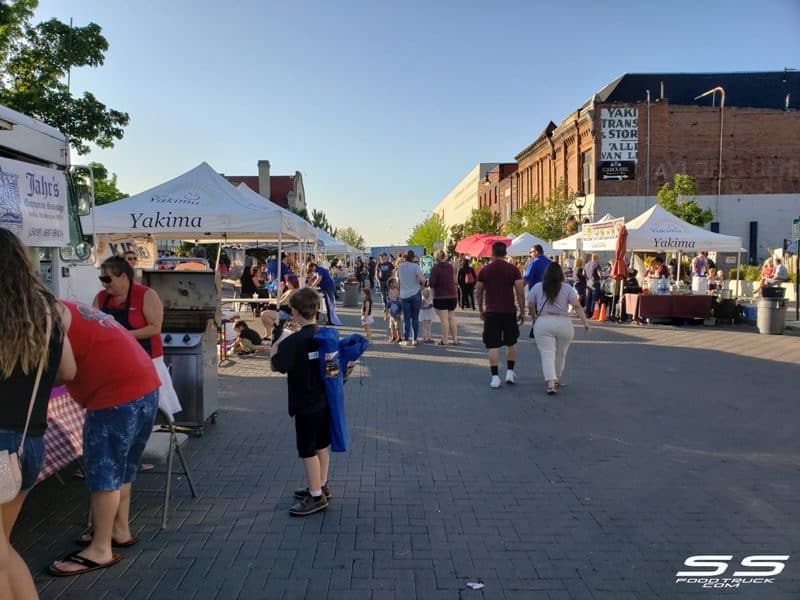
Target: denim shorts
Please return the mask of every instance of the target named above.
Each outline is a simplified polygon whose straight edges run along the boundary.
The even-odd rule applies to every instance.
[[[107,491],[120,489],[123,484],[132,482],[135,478],[147,442],[152,430],[158,406],[158,390],[137,399],[118,406],[86,412],[83,436],[84,466],[87,484],[91,491]]]
[[[21,491],[26,492],[30,491],[34,486],[43,466],[45,450],[44,435],[36,436],[26,435],[24,451],[21,461],[22,484]],[[22,433],[12,430],[0,428],[0,450],[8,450],[10,453],[18,451],[22,435]]]

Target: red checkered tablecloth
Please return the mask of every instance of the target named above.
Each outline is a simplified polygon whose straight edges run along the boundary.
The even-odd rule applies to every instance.
[[[48,426],[44,436],[45,446],[45,457],[43,466],[37,482],[42,481],[54,473],[64,468],[82,455],[82,440],[84,417],[84,410],[71,397],[65,387],[59,387],[52,390],[48,411]]]

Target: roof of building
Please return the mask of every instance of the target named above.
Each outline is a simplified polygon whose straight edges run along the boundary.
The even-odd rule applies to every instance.
[[[553,121],[549,121],[545,128],[542,131],[534,140],[534,141],[525,148],[514,157],[518,160],[522,156],[534,148],[539,142],[541,140],[549,136],[557,127]]]
[[[245,183],[249,188],[258,193],[259,191],[258,176],[232,176],[224,175],[225,179],[235,186],[237,186],[241,183]]]
[[[270,176],[270,201],[285,208],[288,207],[288,196],[290,192],[294,191],[294,176]],[[242,182],[255,192],[260,193],[258,176],[237,176],[223,175],[227,180],[236,187]]]
[[[660,98],[662,81],[664,85],[664,97],[670,104],[681,105],[712,106],[712,94],[695,101],[695,97],[719,85],[725,90],[725,106],[730,107],[768,108],[781,110],[785,108],[785,95],[790,94],[790,108],[800,109],[800,73],[794,72],[775,71],[769,72],[692,73],[623,74],[597,92],[595,101],[605,103],[630,103],[646,101],[647,90],[650,90],[651,101],[655,101]],[[719,106],[719,97],[714,102]]]

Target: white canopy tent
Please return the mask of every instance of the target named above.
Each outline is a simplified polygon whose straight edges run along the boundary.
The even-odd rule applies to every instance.
[[[552,243],[553,248],[557,250],[578,250],[583,239],[583,231],[577,233]],[[617,218],[608,213],[596,222],[601,223],[609,222]]]
[[[524,232],[515,238],[512,238],[512,242],[507,250],[507,254],[512,257],[527,256],[533,246],[538,244],[542,246],[545,255],[550,255],[554,254],[554,248],[547,242],[539,238],[528,232]]]
[[[98,207],[94,212],[95,233],[127,233],[134,235],[149,236],[153,239],[181,239],[209,243],[239,241],[276,241],[284,239],[313,241],[315,237],[313,227],[303,228],[298,221],[303,220],[276,206],[256,193],[246,194],[236,188],[205,162],[173,179],[133,196]]]
[[[627,250],[655,252],[687,252],[691,253],[709,250],[731,252],[744,252],[740,237],[715,233],[683,221],[657,204],[626,224],[628,232]]]

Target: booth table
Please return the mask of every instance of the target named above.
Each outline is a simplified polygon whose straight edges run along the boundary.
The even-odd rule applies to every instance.
[[[84,415],[84,410],[72,398],[65,387],[56,387],[51,393],[47,414],[48,424],[44,437],[45,445],[45,452],[44,463],[36,483],[38,483],[67,466],[82,456],[82,446]]]
[[[706,295],[661,295],[639,294],[624,294],[625,308],[626,314],[631,316],[638,322],[648,318],[681,318],[706,319],[711,316],[713,297]]]

